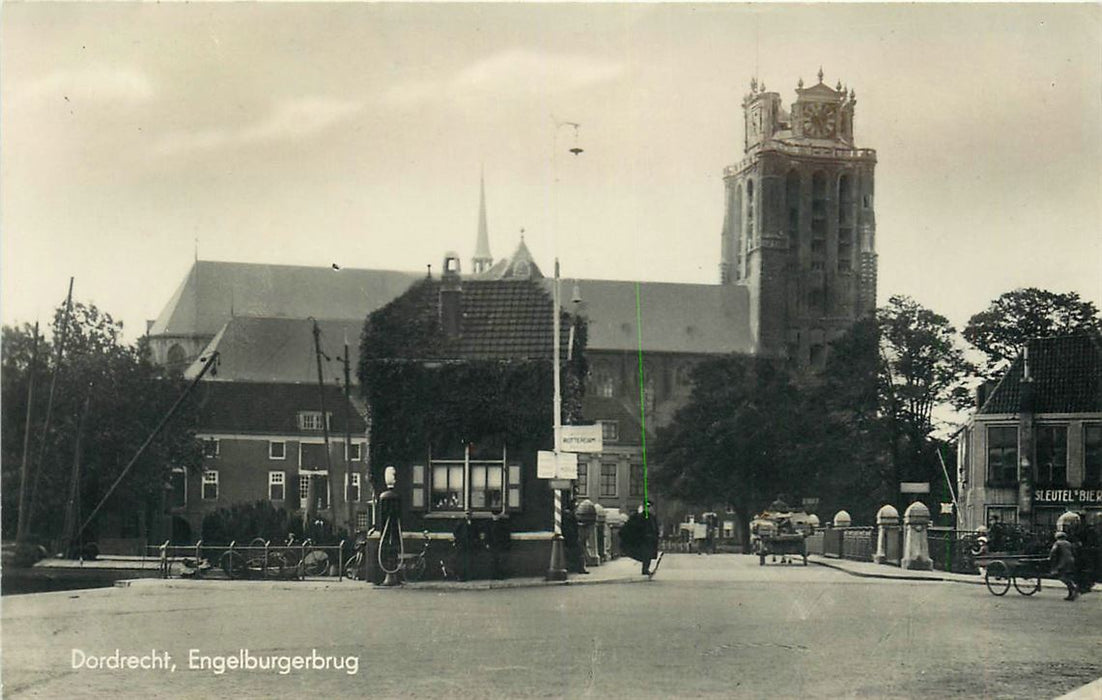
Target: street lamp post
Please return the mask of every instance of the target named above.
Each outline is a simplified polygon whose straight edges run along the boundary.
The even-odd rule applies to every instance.
[[[560,361],[561,325],[560,311],[561,285],[559,264],[556,251],[554,266],[553,301],[552,308],[553,326],[553,453],[557,477],[552,481],[553,491],[554,527],[552,540],[551,557],[546,579],[550,581],[564,581],[567,577],[563,548],[564,544],[562,534],[562,491],[556,485],[560,460],[562,424],[561,376]],[[569,152],[576,157],[584,151],[577,145],[577,135],[580,124],[573,122],[555,122],[553,137],[552,162],[552,193],[553,197],[552,226],[552,247],[554,251],[557,247],[555,218],[557,214],[557,164],[558,148],[557,141],[559,127],[568,126],[574,128],[575,142]]]

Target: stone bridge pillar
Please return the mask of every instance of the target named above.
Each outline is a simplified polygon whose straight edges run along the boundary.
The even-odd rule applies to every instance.
[[[902,568],[910,570],[932,570],[933,564],[930,558],[927,531],[931,518],[929,510],[922,502],[917,501],[908,507],[904,514],[904,542],[902,564]]]
[[[901,559],[899,530],[900,518],[897,510],[892,505],[885,505],[877,513],[876,520],[878,528],[877,545],[876,553],[873,558],[875,563],[882,564],[886,563],[898,565]]]

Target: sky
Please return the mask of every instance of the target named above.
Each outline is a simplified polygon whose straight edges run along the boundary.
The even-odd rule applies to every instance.
[[[498,259],[511,253],[522,235],[541,267],[548,272],[557,253],[565,277],[717,283],[724,196],[723,168],[744,157],[742,99],[753,76],[791,104],[798,80],[842,83],[856,92],[855,145],[877,150],[876,201],[879,302],[906,293],[960,327],[1001,293],[1024,286],[1074,292],[1102,307],[1102,8],[1099,4],[777,5],[720,4],[128,3],[4,3],[0,37],[0,312],[4,324],[48,320],[74,277],[74,297],[121,319],[132,340],[159,314],[196,259],[423,271],[456,250],[468,271],[476,240],[480,176],[484,176],[491,249]]]

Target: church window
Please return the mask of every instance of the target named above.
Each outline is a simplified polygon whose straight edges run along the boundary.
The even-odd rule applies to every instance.
[[[826,176],[824,172],[818,171],[812,175],[811,247],[812,270],[823,270],[826,250],[827,218],[827,195]]]
[[[745,245],[748,249],[752,245],[754,233],[754,184],[752,180],[748,180],[747,185],[746,220],[744,233]]]
[[[797,249],[799,229],[800,194],[800,177],[797,171],[791,170],[786,177],[786,205],[788,210],[787,233],[790,248],[794,253]]]

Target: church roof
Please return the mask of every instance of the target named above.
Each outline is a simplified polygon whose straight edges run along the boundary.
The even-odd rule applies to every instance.
[[[236,316],[230,319],[208,344],[200,357],[205,357],[216,349],[220,354],[214,375],[208,372],[203,381],[276,382],[318,384],[312,320],[304,319]],[[323,355],[323,377],[325,383],[332,383],[337,379],[343,380],[343,368],[340,360],[344,354],[344,345],[347,338],[351,365],[350,378],[353,384],[357,383],[356,368],[360,351],[360,342],[364,320],[326,320],[318,322],[320,332],[319,345]],[[194,378],[204,362],[198,360],[185,371],[185,378]]]
[[[570,309],[573,288],[576,283],[582,299],[581,312],[588,320],[588,350],[638,351],[640,344],[639,327],[642,331],[641,345],[644,352],[668,352],[702,354],[751,353],[755,348],[750,330],[749,297],[747,288],[739,286],[581,279],[562,281],[562,306]],[[553,280],[545,279],[544,284],[549,290]]]
[[[1102,412],[1102,343],[1097,335],[1083,334],[1079,335],[1031,339],[1027,344],[1029,375],[1032,381],[1032,408],[1034,413],[1089,413]],[[1021,356],[1014,361],[980,410],[980,414],[1018,413],[1021,409],[1025,359]]]
[[[317,267],[210,261],[196,261],[185,279],[149,330],[150,335],[213,336],[235,315],[294,318],[343,319],[363,319],[371,311],[382,306],[406,290],[422,273],[346,268],[336,269]]]

